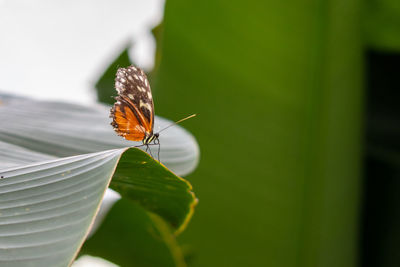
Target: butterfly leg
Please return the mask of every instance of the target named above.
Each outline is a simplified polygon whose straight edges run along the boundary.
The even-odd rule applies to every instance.
[[[144,144],[136,146],[133,147],[139,148],[145,146],[146,146],[145,152],[149,154],[150,154],[150,156],[154,158],[151,151],[150,146],[150,145],[154,145],[152,144]]]
[[[160,163],[160,142],[158,138],[155,140],[154,139],[154,144],[157,145],[158,145],[158,160]]]
[[[153,156],[149,145],[146,145],[146,152],[148,152],[153,159],[155,157]]]
[[[158,160],[160,163],[160,143],[158,143]]]

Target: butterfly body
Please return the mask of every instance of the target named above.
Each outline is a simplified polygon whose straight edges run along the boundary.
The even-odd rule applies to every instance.
[[[146,138],[142,140],[143,144],[143,145],[147,145],[151,144],[152,141],[154,144],[158,144],[156,142],[160,141],[158,140],[159,136],[159,133],[151,133],[149,136],[145,137]]]

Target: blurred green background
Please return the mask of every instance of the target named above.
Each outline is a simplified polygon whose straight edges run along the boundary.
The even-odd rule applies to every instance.
[[[200,201],[190,225],[178,240],[184,246],[190,266],[400,266],[399,240],[399,148],[398,71],[400,40],[400,1],[359,1],[351,0],[319,1],[191,1],[167,0],[162,31],[158,35],[159,62],[152,76],[157,114],[176,120],[191,113],[199,113],[198,117],[185,123],[198,139],[202,153],[200,167],[189,178]]]
[[[191,266],[354,266],[357,261],[357,231],[360,191],[361,115],[363,95],[362,88],[362,57],[358,6],[355,1],[293,1],[289,3],[278,1],[253,1],[243,2],[221,1],[194,2],[189,4],[185,1],[166,1],[160,65],[155,75],[154,87],[158,115],[176,119],[194,112],[200,116],[184,124],[197,136],[202,152],[201,163],[197,172],[189,177],[200,201],[191,224],[180,240],[187,245],[193,254]]]

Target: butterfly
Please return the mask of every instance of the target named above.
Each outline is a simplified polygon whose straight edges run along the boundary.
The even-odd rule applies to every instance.
[[[146,153],[149,149],[149,145],[158,145],[159,147],[158,154],[160,150],[159,133],[173,125],[190,118],[196,116],[196,114],[189,116],[170,125],[156,133],[153,132],[154,124],[154,106],[151,89],[146,74],[139,68],[134,66],[130,66],[126,68],[119,68],[117,71],[115,81],[115,88],[119,95],[115,98],[116,102],[111,109],[110,114],[112,120],[111,124],[118,135],[123,137],[127,140],[136,141],[142,141],[142,145],[136,146],[137,147],[146,146]]]

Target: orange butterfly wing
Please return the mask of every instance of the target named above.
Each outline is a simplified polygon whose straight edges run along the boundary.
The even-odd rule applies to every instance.
[[[118,69],[115,83],[115,87],[119,94],[116,98],[116,102],[111,110],[110,116],[113,120],[111,124],[118,135],[123,136],[125,139],[133,141],[141,141],[153,134],[154,116],[154,108],[150,86],[146,76],[142,70],[136,67],[130,66],[131,67]]]

